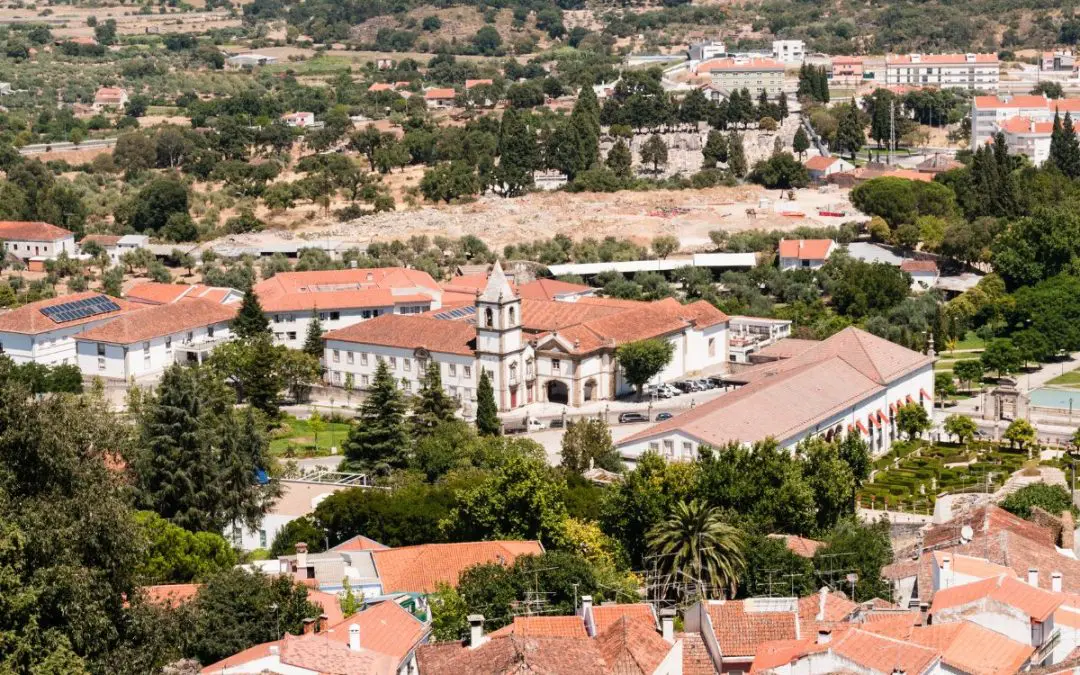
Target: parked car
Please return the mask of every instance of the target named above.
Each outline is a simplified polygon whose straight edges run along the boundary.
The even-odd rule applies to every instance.
[[[518,423],[514,423],[506,425],[503,430],[505,434],[509,435],[514,434],[529,433],[543,430],[545,427],[541,421],[534,418],[529,418]]]
[[[560,417],[555,417],[557,418],[552,419],[550,423],[549,428],[556,429],[560,429],[564,427],[564,418]]]
[[[690,381],[678,381],[674,383],[674,387],[684,393],[688,393],[695,390],[692,387]]]
[[[654,420],[658,422],[667,420],[672,418],[673,414],[669,412],[664,411],[657,413]]]
[[[625,423],[648,422],[649,420],[645,413],[637,412],[624,412],[619,415],[618,420],[621,423]]]
[[[700,378],[695,381],[701,389],[703,391],[712,389],[714,386],[709,380],[704,378]]]
[[[718,388],[724,386],[724,382],[722,377],[716,376],[712,376],[706,379],[715,386],[714,387]]]
[[[668,384],[664,384],[660,389],[662,393],[664,398],[669,398],[681,395],[683,392],[676,388]]]

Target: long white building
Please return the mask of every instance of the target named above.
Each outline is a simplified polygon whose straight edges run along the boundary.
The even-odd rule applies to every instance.
[[[74,234],[68,230],[45,222],[0,221],[0,239],[6,252],[22,260],[28,260],[36,258],[52,259],[64,253],[73,258],[76,254]]]
[[[933,357],[910,350],[856,328],[848,328],[821,342],[799,341],[795,354],[724,378],[742,387],[624,439],[616,445],[624,458],[631,461],[652,450],[671,460],[688,461],[696,457],[701,446],[720,447],[732,441],[747,444],[772,438],[785,448],[794,448],[800,441],[817,435],[830,439],[850,432],[864,437],[875,455],[886,451],[897,437],[896,410],[906,403],[916,402],[932,413],[934,384]],[[771,348],[765,348],[758,354],[767,355]],[[782,341],[776,345],[789,353]]]
[[[379,361],[386,361],[403,390],[415,392],[429,362],[439,363],[443,384],[450,395],[463,402],[468,413],[475,398],[481,368],[489,371],[500,410],[513,410],[538,400],[579,406],[588,401],[611,399],[631,391],[614,354],[620,344],[650,338],[665,339],[673,345],[673,359],[657,379],[664,382],[722,364],[727,360],[727,316],[703,300],[685,306],[673,299],[650,303],[590,297],[575,297],[569,300],[522,299],[508,281],[500,266],[496,266],[483,290],[472,304],[430,312],[422,316],[385,315],[324,335],[326,379],[333,386],[369,387]]]
[[[901,55],[890,55],[885,58],[886,85],[905,85],[919,87],[958,88],[972,90],[997,91],[1000,74],[1000,63],[996,54],[923,54],[913,53]]]
[[[95,328],[143,307],[117,298],[111,298],[98,292],[88,291],[40,301],[28,304],[0,315],[0,353],[12,359],[16,364],[33,363],[52,366],[76,363],[75,337],[85,331]]]

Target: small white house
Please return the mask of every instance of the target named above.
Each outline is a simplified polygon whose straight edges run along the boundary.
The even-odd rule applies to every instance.
[[[802,40],[775,40],[772,44],[772,58],[786,64],[798,64],[803,62],[806,55],[805,42]]]
[[[807,159],[804,164],[809,174],[810,179],[816,181],[822,181],[827,177],[834,174],[850,171],[855,168],[853,164],[837,156],[831,156],[827,157],[818,155]]]
[[[16,364],[33,363],[52,366],[76,363],[75,336],[105,324],[140,307],[121,299],[107,297],[97,292],[89,291],[31,303],[0,315],[0,353],[11,358]]]
[[[932,260],[921,260],[907,259],[902,262],[900,266],[901,270],[910,274],[912,278],[911,289],[915,292],[923,292],[935,286],[940,275],[937,264]]]
[[[290,127],[301,128],[307,128],[313,126],[315,121],[315,115],[311,112],[294,112],[282,116],[282,120]]]
[[[116,380],[155,379],[174,363],[201,363],[214,347],[231,338],[230,323],[239,308],[236,303],[225,305],[204,298],[195,298],[178,303],[149,307],[79,334],[76,338],[77,363],[84,375]]]
[[[70,256],[76,256],[75,235],[69,230],[44,222],[10,221],[0,221],[0,239],[3,243],[6,252],[22,260],[28,260],[32,258],[55,259],[63,252]]]
[[[779,259],[779,267],[781,271],[800,269],[817,269],[824,265],[837,246],[832,239],[804,240],[805,239],[790,240],[782,239],[779,243],[778,255]]]

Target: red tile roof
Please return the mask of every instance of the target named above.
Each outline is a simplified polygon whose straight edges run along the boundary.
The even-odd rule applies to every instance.
[[[1044,108],[1048,107],[1048,99],[1040,95],[1022,95],[1012,96],[1007,102],[994,95],[974,96],[974,107],[981,109],[995,109],[1018,108],[1026,107],[1029,108]]]
[[[520,555],[539,555],[544,549],[538,541],[489,541],[442,544],[428,544],[373,551],[372,555],[384,593],[408,592],[425,593],[435,592],[438,583],[446,583],[456,587],[462,571],[473,565],[498,562],[509,566]]]
[[[852,628],[833,634],[829,642],[819,644],[815,637],[796,640],[785,640],[762,645],[755,656],[750,672],[760,672],[780,667],[799,660],[809,655],[830,652],[844,660],[873,671],[887,673],[899,671],[912,675],[918,675],[927,671],[939,660],[939,654],[936,650]]]
[[[1027,613],[1032,620],[1042,622],[1051,616],[1064,599],[1060,593],[1054,593],[1035,587],[1011,577],[1004,576],[986,579],[954,587],[939,590],[934,596],[930,610],[933,615],[946,610],[958,608],[985,600],[991,600],[1014,607]]]
[[[634,603],[632,604],[613,604],[595,605],[591,608],[594,630],[597,635],[605,632],[621,619],[626,618],[638,621],[653,630],[657,628],[657,619],[650,604],[646,603]]]
[[[953,54],[921,54],[918,61],[914,61],[911,54],[895,55],[887,55],[886,60],[887,64],[893,65],[912,64],[916,65],[923,64],[963,64],[968,63],[966,54],[957,53]],[[996,54],[988,53],[975,54],[975,63],[982,64],[998,63],[999,59]]]
[[[683,641],[683,652],[682,675],[713,675],[717,672],[703,639],[699,633],[676,633],[675,638]]]
[[[432,100],[451,99],[455,98],[456,94],[455,90],[451,88],[432,88],[425,92],[424,97],[426,99]]]
[[[152,306],[137,312],[127,313],[105,324],[94,327],[76,336],[77,340],[91,341],[125,345],[231,321],[237,314],[238,304],[225,305],[209,300],[198,298],[184,301],[183,306],[167,305]]]
[[[609,672],[621,675],[652,675],[664,660],[673,647],[657,633],[655,629],[640,621],[624,616],[596,637],[596,644],[608,667]]]
[[[1051,133],[1053,125],[1052,121],[1034,121],[1025,117],[1013,117],[997,124],[1001,131],[1014,134],[1027,134],[1046,135]]]
[[[1010,639],[1001,634],[967,621],[914,628],[909,641],[941,652],[943,662],[961,672],[971,675],[1008,675],[1019,672],[1034,652],[1033,647]]]
[[[428,633],[428,627],[394,601],[384,601],[370,606],[361,612],[345,618],[329,627],[325,632],[326,639],[347,644],[349,639],[349,627],[353,624],[360,626],[360,643],[362,648],[392,657],[397,664],[403,661],[421,642]]]
[[[362,535],[357,535],[331,548],[330,551],[357,551],[380,550],[386,550],[391,548]]]
[[[857,604],[849,600],[841,594],[833,592],[825,593],[823,604],[821,592],[799,599],[798,608],[800,631],[801,635],[813,635],[821,628],[832,628],[842,622],[846,622],[858,608]]]
[[[400,303],[428,301],[441,295],[441,290],[436,282],[424,271],[397,267],[387,268],[292,272],[278,274],[255,285],[254,289],[264,310],[268,312],[287,311],[390,307]]]
[[[826,169],[833,164],[837,162],[840,158],[833,156],[828,157],[819,155],[809,158],[803,163],[807,170],[814,171],[821,171]]]
[[[717,58],[701,62],[697,68],[697,73],[709,73],[717,71],[781,71],[785,70],[785,65],[770,58],[754,58],[746,59],[724,58]]]
[[[282,664],[314,671],[323,675],[389,675],[394,672],[397,665],[392,657],[362,647],[360,651],[353,651],[347,643],[327,641],[314,634],[299,637],[286,634],[280,645],[280,660]]]
[[[334,340],[359,344],[370,344],[408,349],[424,348],[431,352],[465,355],[474,355],[476,327],[466,322],[441,320],[423,316],[386,314],[378,317],[339,329],[328,332],[323,336],[324,340]]]
[[[490,638],[505,637],[511,635],[516,635],[520,637],[567,638],[588,638],[583,619],[578,616],[519,616],[514,618],[513,622],[489,634]]]
[[[924,260],[904,259],[899,267],[903,271],[911,273],[920,272],[938,273],[938,267],[934,260]]]
[[[157,605],[175,607],[191,601],[197,594],[203,584],[166,584],[160,585],[145,586],[140,588],[147,602]]]
[[[55,241],[74,236],[71,231],[48,223],[35,221],[0,221],[0,240],[43,241]]]
[[[92,234],[83,237],[79,243],[81,247],[87,243],[94,242],[99,244],[103,247],[115,246],[122,237],[118,235]]]
[[[860,629],[877,634],[901,640],[908,640],[916,626],[920,625],[922,618],[919,611],[893,611],[891,612],[872,613],[866,616],[864,623],[860,624]]]
[[[57,323],[42,313],[40,309],[103,295],[96,291],[87,291],[39,301],[28,304],[0,315],[0,332],[8,332],[33,335],[52,331],[58,328],[66,328],[119,317],[131,312],[145,309],[140,305],[134,304],[118,298],[108,298],[121,308],[117,311],[104,313],[61,323]]]
[[[795,535],[775,534],[770,534],[769,537],[783,540],[788,550],[804,558],[812,558],[818,549],[825,544],[823,542]]]
[[[465,86],[466,90],[471,89],[476,86],[487,85],[493,85],[493,79],[467,79],[465,82]]]
[[[125,297],[131,301],[157,305],[177,302],[182,299],[203,298],[221,302],[233,289],[218,287],[210,287],[199,284],[192,285],[151,282],[144,282],[134,286],[125,293]]]
[[[784,258],[794,258],[802,260],[825,260],[834,244],[831,239],[806,240],[802,239],[792,240],[782,239],[779,243],[779,257]]]
[[[745,606],[746,601],[709,602],[707,609],[722,655],[726,657],[742,657],[753,656],[761,644],[772,641],[794,639],[798,638],[797,625],[797,616],[795,612],[768,612],[746,611]]]
[[[592,288],[586,285],[576,284],[553,279],[538,279],[522,285],[517,288],[519,297],[526,299],[555,300],[556,296],[577,294],[590,292]]]

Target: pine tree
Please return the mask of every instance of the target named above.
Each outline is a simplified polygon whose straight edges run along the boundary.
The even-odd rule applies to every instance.
[[[493,436],[500,435],[502,427],[498,414],[498,409],[495,401],[493,387],[487,370],[481,368],[481,373],[477,391],[477,404],[476,425],[478,433],[483,436]]]
[[[158,386],[156,397],[146,406],[140,424],[143,450],[135,462],[140,504],[189,531],[220,531],[225,523],[214,510],[222,491],[211,445],[218,424],[199,388],[197,370],[176,364],[166,370]]]
[[[865,143],[865,136],[857,105],[853,99],[847,111],[839,121],[836,137],[837,150],[841,152],[849,152],[853,160]]]
[[[715,168],[718,163],[726,163],[728,160],[728,147],[727,140],[724,134],[717,130],[710,130],[706,143],[702,151],[703,157],[702,168]]]
[[[728,152],[728,168],[731,174],[738,178],[745,177],[748,168],[742,136],[733,131],[729,135],[727,140]]]
[[[255,333],[246,340],[247,346],[251,353],[247,359],[244,386],[244,395],[248,403],[272,419],[276,419],[279,413],[278,402],[281,390],[284,384],[278,367],[281,361],[280,350],[285,350],[285,346],[274,346],[269,332]]]
[[[216,482],[222,493],[222,519],[225,523],[235,525],[242,524],[252,530],[257,528],[264,514],[282,492],[277,478],[270,478],[266,484],[260,484],[256,479],[257,471],[262,470],[268,477],[271,463],[268,440],[259,423],[253,408],[247,407],[243,413],[237,412],[228,415],[224,421],[217,443],[219,449],[218,464],[221,472]]]
[[[798,154],[801,159],[810,146],[809,138],[805,131],[804,127],[801,124],[794,135],[792,147],[793,151]]]
[[[779,114],[779,121],[782,122],[789,114],[788,102],[786,92],[781,91],[779,95],[778,94],[777,106]]]
[[[324,347],[322,339],[323,331],[317,307],[312,313],[302,351],[318,359],[322,358],[324,354]]]
[[[595,92],[591,86],[583,86],[578,93],[578,97],[573,110],[573,113],[587,114],[593,120],[598,130],[600,125],[600,107]]]
[[[418,438],[429,434],[433,429],[455,417],[456,402],[446,393],[441,380],[441,369],[439,364],[433,361],[429,364],[421,381],[419,394],[415,400],[413,406],[412,428],[414,436]]]
[[[625,178],[629,178],[632,174],[632,154],[626,142],[623,138],[618,138],[608,153],[606,160],[607,167],[620,177]]]
[[[599,154],[600,120],[599,106],[594,92],[591,87],[583,87],[570,116],[570,125],[576,131],[579,160],[579,171],[588,170],[596,160]]]
[[[1080,143],[1073,125],[1070,111],[1066,112],[1062,126],[1062,134],[1064,141],[1064,148],[1065,152],[1064,159],[1065,163],[1062,169],[1063,173],[1072,178],[1080,177]]]
[[[509,197],[519,196],[533,185],[533,175],[538,163],[538,153],[536,140],[519,111],[510,107],[504,114],[501,122],[498,147],[499,157],[497,180],[502,186],[504,196]]]
[[[405,417],[406,403],[385,360],[380,360],[367,396],[361,405],[356,425],[351,428],[343,447],[348,461],[362,468],[383,470],[404,467],[407,462],[410,445],[407,422]]]
[[[1062,122],[1059,113],[1055,110],[1055,115],[1053,120],[1051,138],[1048,159],[1048,163],[1064,173],[1064,168],[1067,163],[1067,151],[1065,147],[1065,139],[1063,133]]]
[[[243,340],[262,333],[269,334],[269,321],[264,313],[258,297],[250,286],[245,292],[241,306],[231,325],[233,333]]]

